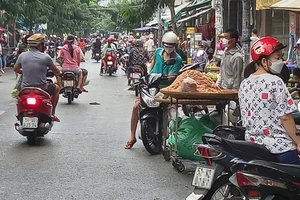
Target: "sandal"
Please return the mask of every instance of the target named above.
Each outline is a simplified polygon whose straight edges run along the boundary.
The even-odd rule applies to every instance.
[[[56,122],[60,122],[60,120],[57,116],[53,116],[53,121]]]
[[[133,142],[127,141],[125,148],[126,149],[132,149],[133,145],[137,142],[136,138]]]
[[[82,90],[81,88],[82,92],[84,92],[88,93],[88,91],[87,90],[83,88]]]

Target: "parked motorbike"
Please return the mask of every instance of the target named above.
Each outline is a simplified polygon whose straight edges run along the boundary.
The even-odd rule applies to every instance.
[[[101,59],[101,51],[100,50],[96,50],[95,53],[94,58],[97,62],[98,63]]]
[[[104,59],[105,64],[106,62],[106,67],[105,65],[101,65],[100,74],[106,73],[110,75],[108,76],[113,76],[111,75],[117,71],[117,67],[115,67],[116,58],[114,57],[113,52],[109,51],[106,54],[105,58]]]
[[[159,86],[161,82],[169,79],[169,77],[162,76],[161,74],[150,74],[145,76],[140,79],[139,87],[140,99],[141,99],[139,109],[139,119],[141,127],[141,138],[145,148],[150,154],[155,155],[161,153],[163,149],[162,148],[163,141],[162,136],[162,124],[163,112],[162,107],[160,103],[154,100],[155,96],[159,93]],[[167,65],[173,65],[176,61],[175,59],[171,59],[167,61]]]
[[[147,69],[144,68],[140,65],[136,65],[128,67],[127,72],[128,86],[129,86],[135,90],[135,96],[138,96],[139,92],[139,85],[138,85],[141,78],[147,74]]]
[[[231,167],[233,174],[229,179],[231,183],[243,191],[247,199],[260,200],[293,200],[300,199],[300,166],[298,165],[285,164],[275,163],[270,162],[261,160],[255,160],[248,163],[239,163]]]
[[[38,137],[42,137],[48,133],[51,129],[53,125],[52,106],[51,100],[51,96],[46,92],[41,89],[33,87],[28,87],[21,90],[18,96],[17,107],[17,118],[18,122],[15,123],[15,129],[22,135],[26,137],[29,145],[36,145],[37,143]],[[47,78],[52,78],[54,75],[50,69],[47,73]],[[47,81],[52,81],[51,79]]]
[[[64,98],[67,98],[68,102],[68,104],[71,104],[74,100],[74,99],[79,97],[80,92],[77,87],[78,81],[77,83],[77,78],[75,73],[71,71],[64,71],[62,75],[62,80],[63,88],[61,92],[62,92]]]
[[[198,166],[195,172],[192,184],[195,188],[194,194],[195,193],[201,194],[198,199],[202,199],[206,200],[211,199],[233,198],[238,199],[245,199],[245,195],[241,189],[232,184],[229,180],[232,174],[231,167],[237,163],[242,162],[246,163],[252,160],[265,160],[273,162],[277,162],[277,156],[261,145],[255,143],[243,141],[245,128],[222,126],[223,128],[217,132],[214,131],[213,134],[204,134],[202,138],[203,143],[197,146],[198,153],[206,160],[206,165]],[[235,137],[236,133],[239,133],[239,138]],[[226,190],[225,194],[218,194]],[[232,130],[228,132],[228,127]],[[230,139],[223,139],[228,138]]]
[[[126,74],[127,72],[127,70],[129,66],[129,54],[125,54],[123,55],[122,55],[120,59],[120,64],[122,65],[122,69]]]

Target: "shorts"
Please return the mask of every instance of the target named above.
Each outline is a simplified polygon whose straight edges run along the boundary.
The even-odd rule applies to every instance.
[[[75,73],[76,76],[80,76],[82,72],[83,71],[79,68],[77,69],[62,69],[62,73],[67,72],[67,71]]]
[[[88,72],[86,69],[82,68],[80,68],[82,72],[82,75],[85,76],[89,73]]]

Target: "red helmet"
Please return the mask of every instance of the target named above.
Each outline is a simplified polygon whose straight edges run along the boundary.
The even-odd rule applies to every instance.
[[[111,43],[115,40],[111,37],[109,37],[107,40],[108,43]]]
[[[276,38],[270,37],[263,37],[254,42],[252,46],[251,47],[251,51],[250,49],[252,59],[254,62],[260,60],[258,59],[262,56],[268,56],[275,52],[276,51],[285,48],[286,46],[279,42]]]

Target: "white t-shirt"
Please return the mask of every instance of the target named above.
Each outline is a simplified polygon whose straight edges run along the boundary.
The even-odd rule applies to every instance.
[[[273,153],[282,153],[296,149],[296,145],[286,131],[281,122],[280,117],[281,116],[291,113],[297,109],[293,100],[282,79],[277,76],[267,73],[268,74],[254,75],[250,75],[248,78],[244,79],[240,86],[239,93],[239,99],[243,126],[246,128],[245,140],[257,143],[263,145]]]
[[[150,38],[147,42],[147,51],[150,52],[148,51],[152,52],[153,51],[154,41],[151,39]]]

